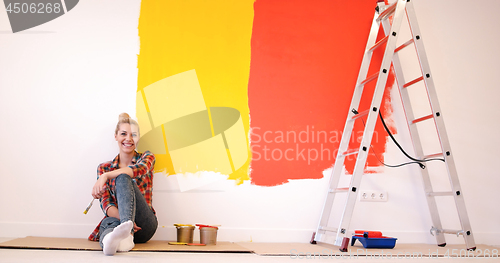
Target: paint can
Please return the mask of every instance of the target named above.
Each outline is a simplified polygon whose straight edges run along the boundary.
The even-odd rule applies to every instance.
[[[177,242],[188,243],[193,243],[193,238],[195,226],[185,225],[178,225],[177,227],[176,225],[177,231]]]
[[[200,243],[208,245],[216,245],[217,238],[217,234],[218,228],[216,227],[200,227]]]

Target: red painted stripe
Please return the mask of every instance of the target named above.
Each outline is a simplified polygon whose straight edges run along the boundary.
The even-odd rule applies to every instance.
[[[251,44],[251,63],[248,93],[252,133],[251,138],[252,158],[250,179],[254,185],[271,186],[282,184],[295,179],[322,179],[322,171],[333,166],[343,130],[374,13],[375,1],[315,0],[259,0],[254,3],[254,20]],[[373,145],[380,157],[385,150],[385,133],[381,125],[377,125]],[[350,148],[359,148],[358,138],[359,132],[363,130],[362,121],[356,121]],[[365,87],[368,91],[359,108],[369,108],[372,93]],[[380,62],[382,58],[377,49],[371,58],[375,62]],[[367,163],[372,166],[380,165],[375,157],[370,156]],[[350,160],[346,162],[347,171],[352,173],[354,161]],[[388,91],[383,102],[389,102]],[[382,104],[383,114],[387,108]],[[379,70],[370,70],[370,74]],[[389,81],[389,86],[395,81]]]

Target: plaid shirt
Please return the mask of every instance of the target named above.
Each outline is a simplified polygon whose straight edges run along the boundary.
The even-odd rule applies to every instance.
[[[132,165],[128,166],[133,170],[133,175],[132,179],[134,180],[152,211],[155,212],[152,206],[152,194],[153,172],[155,161],[155,157],[151,152],[147,151],[142,153],[135,152],[134,156],[132,160]],[[116,178],[106,181],[106,189],[100,200],[101,207],[105,215],[108,209],[112,206],[118,207],[116,199],[115,184]],[[103,163],[98,166],[97,175],[98,179],[103,173],[119,169],[119,154],[111,161]],[[92,241],[99,241],[99,230],[101,223],[99,223],[88,239]]]

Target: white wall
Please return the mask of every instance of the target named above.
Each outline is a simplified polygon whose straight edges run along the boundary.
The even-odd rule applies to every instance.
[[[137,76],[136,56],[139,46],[137,29],[140,1],[82,1],[66,15],[48,23],[24,32],[12,34],[4,9],[0,10],[0,134],[3,139],[0,154],[0,201],[0,237],[43,236],[74,237],[86,238],[103,215],[96,203],[87,216],[82,213],[91,198],[90,189],[94,182],[97,164],[113,158],[117,152],[112,133],[115,120],[120,112],[134,113]],[[444,1],[416,0],[415,6],[461,182],[470,219],[477,244],[500,245],[500,213],[497,190],[500,185],[496,164],[500,140],[498,136],[500,113],[495,107],[500,93],[495,87],[496,74],[500,71],[500,53],[496,49],[500,34],[495,28],[500,22],[496,12],[500,7],[500,2],[495,0],[471,2],[463,0]],[[205,188],[181,193],[176,186],[175,177],[155,176],[154,204],[161,224],[154,239],[175,240],[174,223],[205,223],[222,224],[218,240],[266,242],[308,242],[319,220],[329,178],[329,173],[322,180],[299,180],[276,187],[261,187],[248,184],[234,186],[229,180]],[[396,169],[385,169],[382,174],[365,176],[361,189],[387,190],[390,201],[383,203],[358,203],[351,226],[355,228],[381,230],[405,243],[434,242],[428,233],[431,224],[417,167],[405,167]],[[395,90],[393,99],[399,139],[406,148],[411,148],[400,108],[399,94]],[[390,142],[385,161],[395,163],[405,160]],[[464,240],[448,237],[448,244]],[[455,219],[448,228],[459,228]],[[450,219],[446,212],[442,219]]]

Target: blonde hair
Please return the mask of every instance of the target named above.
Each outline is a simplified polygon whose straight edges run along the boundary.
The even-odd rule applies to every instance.
[[[119,120],[116,126],[115,132],[115,136],[117,133],[120,125],[125,123],[128,124],[133,124],[137,126],[139,132],[140,134],[140,131],[138,123],[133,119],[126,113],[121,113],[119,116]]]

